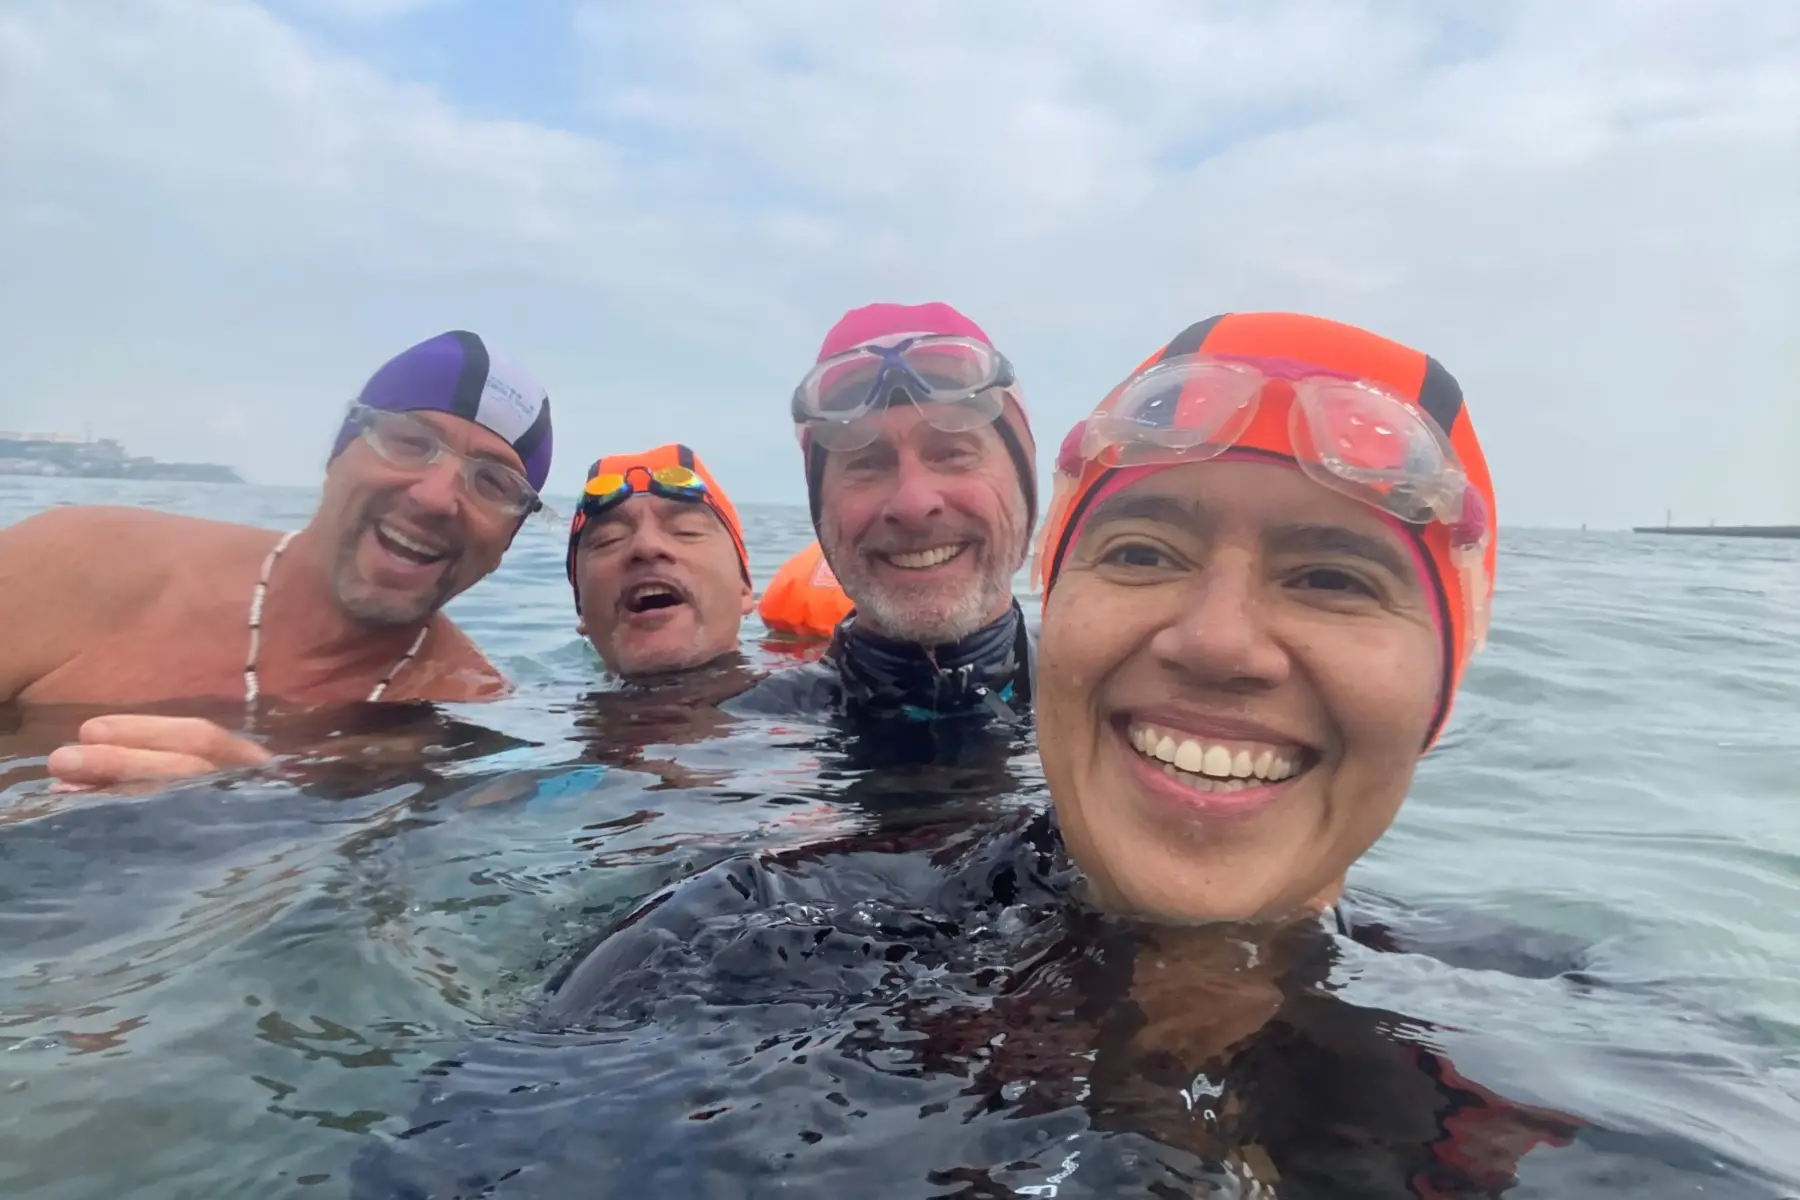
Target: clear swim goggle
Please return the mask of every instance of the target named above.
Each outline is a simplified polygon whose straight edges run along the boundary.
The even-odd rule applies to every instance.
[[[385,461],[406,471],[422,471],[449,457],[457,462],[463,487],[480,504],[506,516],[520,516],[541,512],[551,523],[558,520],[524,476],[504,464],[485,457],[464,455],[450,448],[437,429],[409,411],[388,411],[354,403],[348,407],[346,419],[365,441]]]
[[[1113,467],[1206,461],[1236,447],[1288,456],[1312,480],[1412,525],[1439,523],[1446,527],[1452,560],[1459,572],[1473,646],[1485,641],[1488,593],[1485,564],[1489,512],[1483,494],[1472,484],[1446,432],[1421,408],[1375,382],[1290,360],[1196,354],[1173,357],[1148,366],[1119,387],[1086,421],[1078,452],[1083,463],[1058,464],[1078,477],[1084,462]],[[1251,428],[1264,405],[1289,404],[1285,428]]]
[[[1006,390],[1015,384],[1014,370],[1003,354],[982,340],[958,335],[902,334],[878,339],[820,361],[806,375],[794,392],[791,408],[793,421],[826,450],[859,450],[874,441],[879,432],[879,423],[868,418],[890,406],[896,392],[914,404],[931,427],[947,432],[965,432],[991,423],[1003,412]]]

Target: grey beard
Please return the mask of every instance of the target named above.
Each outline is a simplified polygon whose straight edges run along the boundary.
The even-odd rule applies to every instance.
[[[911,602],[909,597],[888,595],[864,579],[848,585],[840,574],[840,583],[853,598],[860,592],[863,600],[856,600],[858,621],[873,631],[895,640],[925,645],[942,645],[959,641],[986,625],[1011,596],[1010,578],[997,578],[997,572],[985,569],[981,580],[948,608]]]
[[[881,588],[860,549],[853,546],[831,563],[841,588],[856,607],[858,623],[891,639],[925,645],[942,645],[961,640],[983,627],[1012,600],[1012,578],[1023,564],[1027,546],[1024,531],[1024,497],[1022,488],[1015,490],[1010,507],[993,530],[993,537],[982,541],[963,552],[981,557],[976,582],[950,605],[923,603]],[[820,541],[831,561],[830,549],[842,540],[828,508],[819,526]],[[997,547],[1009,547],[1004,564],[996,559]]]

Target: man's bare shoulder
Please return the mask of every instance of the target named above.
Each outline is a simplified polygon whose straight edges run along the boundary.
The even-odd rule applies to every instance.
[[[57,633],[83,640],[82,630],[146,610],[183,581],[207,579],[235,565],[250,562],[273,545],[278,533],[249,526],[125,506],[65,506],[45,511],[0,530],[0,621],[20,630],[47,625]]]
[[[66,506],[41,512],[0,530],[0,628],[8,635],[0,641],[0,701],[11,700],[68,663],[95,639],[155,608],[176,580],[200,577],[231,554],[254,554],[252,537],[272,539],[274,535],[244,527],[122,506]]]
[[[500,698],[510,692],[511,684],[496,666],[490,662],[468,635],[445,614],[440,613],[434,619],[417,672],[399,697],[446,702],[473,702]]]
[[[0,531],[0,577],[61,594],[70,584],[84,584],[92,601],[140,601],[144,591],[156,588],[178,567],[185,571],[208,565],[209,560],[238,558],[274,541],[276,533],[248,526],[122,505],[71,505],[45,510]]]

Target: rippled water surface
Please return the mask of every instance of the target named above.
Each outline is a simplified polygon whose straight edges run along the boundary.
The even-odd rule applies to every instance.
[[[520,688],[500,704],[404,713],[330,732],[343,766],[321,765],[302,782],[201,783],[123,799],[48,795],[40,767],[64,723],[0,710],[0,1196],[41,1198],[341,1196],[358,1150],[405,1127],[419,1097],[419,1070],[525,1006],[549,971],[604,922],[660,886],[748,846],[796,846],[855,824],[833,797],[862,782],[821,765],[819,729],[623,709],[600,696],[596,661],[574,632],[557,531],[529,525],[499,573],[454,603],[453,613]],[[1504,537],[1492,645],[1469,673],[1450,733],[1424,765],[1397,826],[1351,877],[1353,885],[1421,910],[1478,913],[1581,940],[1593,971],[1658,1003],[1567,1002],[1538,982],[1481,972],[1369,971],[1355,981],[1357,1000],[1479,1035],[1456,1064],[1486,1085],[1626,1131],[1669,1131],[1750,1173],[1718,1175],[1711,1196],[1800,1193],[1800,543],[1511,530]],[[109,499],[284,528],[306,519],[309,491],[0,479],[0,525],[56,503]],[[745,509],[759,584],[811,534],[803,509]],[[1034,754],[1022,751],[1010,766],[1024,794],[1042,799]]]

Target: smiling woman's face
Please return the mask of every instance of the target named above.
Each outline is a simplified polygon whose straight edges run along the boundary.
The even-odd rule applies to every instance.
[[[1096,503],[1052,588],[1042,627],[1037,722],[1041,755],[1068,847],[1107,906],[1169,921],[1279,919],[1322,908],[1336,900],[1349,867],[1388,829],[1404,798],[1437,708],[1443,667],[1435,594],[1406,536],[1371,509],[1319,485],[1288,465],[1213,461],[1156,470]]]

